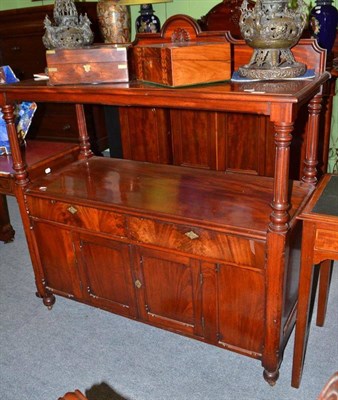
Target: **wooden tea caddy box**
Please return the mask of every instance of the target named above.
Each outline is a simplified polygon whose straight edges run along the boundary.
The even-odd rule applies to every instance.
[[[173,87],[230,80],[231,76],[231,60],[230,43],[195,42],[187,41],[176,43],[160,43],[134,46],[133,51],[136,74],[136,79],[140,80]]]
[[[46,51],[47,68],[49,79],[49,83],[53,85],[68,84],[89,84],[113,82],[128,82],[129,78],[127,56],[128,46],[112,45],[97,45],[83,48],[73,49],[55,49]]]

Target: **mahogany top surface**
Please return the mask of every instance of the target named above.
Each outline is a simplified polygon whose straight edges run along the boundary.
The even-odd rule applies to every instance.
[[[60,156],[60,154],[68,152],[78,148],[78,145],[73,143],[57,142],[52,142],[36,140],[28,140],[22,151],[25,161],[29,169],[37,166],[46,162],[46,160],[50,160],[54,156]],[[0,177],[12,177],[14,173],[13,166],[13,160],[11,155],[0,155]]]
[[[271,111],[271,104],[276,103],[279,107],[280,103],[291,105],[307,101],[314,96],[324,82],[330,77],[329,73],[325,73],[320,76],[309,80],[270,81],[235,83],[229,81],[220,83],[194,86],[187,86],[180,88],[167,88],[137,81],[126,83],[81,85],[65,85],[53,86],[43,81],[28,80],[9,85],[0,85],[0,106],[16,101],[58,102],[107,104],[126,106],[168,107],[175,108],[198,109],[251,112],[269,115]]]
[[[338,223],[338,175],[326,174],[322,178],[317,187],[313,193],[311,198],[302,212],[299,216],[300,219],[306,219],[326,221],[330,220],[330,222]]]
[[[265,237],[271,211],[270,205],[273,188],[273,178],[251,176],[249,181],[246,175],[234,174],[225,174],[221,172],[198,170],[190,168],[100,157],[92,157],[88,161],[84,160],[69,165],[53,174],[44,176],[30,184],[26,192],[30,194],[37,194],[40,198],[57,199],[61,201],[117,211],[125,210],[129,213],[144,216],[148,213],[161,219],[184,223],[188,223],[221,230],[233,231],[262,238]],[[294,181],[292,191],[292,208],[290,212],[292,218],[296,210],[300,208],[309,192],[308,188]]]

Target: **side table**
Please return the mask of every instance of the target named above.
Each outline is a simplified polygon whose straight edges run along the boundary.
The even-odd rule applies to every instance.
[[[338,260],[338,175],[327,174],[323,178],[314,192],[312,197],[305,208],[298,217],[303,223],[302,248],[299,286],[298,303],[293,361],[292,380],[292,386],[298,388],[300,384],[309,329],[309,309],[312,285],[314,265],[320,264],[320,285],[318,299],[318,306],[317,325],[323,325],[325,316],[326,308],[332,265],[331,260]]]

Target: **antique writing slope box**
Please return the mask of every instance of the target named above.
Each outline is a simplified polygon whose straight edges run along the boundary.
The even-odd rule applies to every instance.
[[[227,80],[231,78],[231,58],[230,43],[182,42],[184,43],[168,43],[144,45],[136,45],[133,50],[135,65],[135,69],[136,79],[169,86],[181,86],[222,81]]]
[[[85,48],[67,49],[62,49],[46,50],[46,56],[49,79],[49,83],[53,85],[70,84],[100,83],[113,82],[126,82],[129,80],[127,56],[127,46],[105,45],[98,45],[96,46],[89,46]]]

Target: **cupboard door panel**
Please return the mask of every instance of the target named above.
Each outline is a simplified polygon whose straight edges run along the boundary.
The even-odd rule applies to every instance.
[[[226,153],[224,157],[226,161],[226,170],[237,172],[245,172],[265,176],[270,176],[266,172],[266,164],[274,155],[274,148],[266,149],[267,121],[264,116],[260,116],[248,114],[245,115],[236,113],[219,113],[219,130],[223,126],[226,137]]]
[[[218,114],[214,112],[180,110],[171,110],[171,121],[173,144],[173,156],[175,165],[195,167],[215,170],[220,169],[218,165],[218,159],[216,154],[218,149],[218,133],[216,119]]]
[[[34,236],[37,244],[44,243],[43,247],[36,245],[39,250],[39,257],[45,285],[48,290],[72,297],[81,298],[82,294],[80,285],[80,281],[73,246],[72,235],[70,231],[47,223],[39,222],[34,222],[33,227]]]
[[[153,324],[158,325],[184,333],[202,335],[201,294],[201,284],[199,266],[199,262],[184,256],[173,255],[154,250],[138,248],[137,251],[136,280],[135,284],[138,288],[138,296],[142,318]]]
[[[85,296],[91,303],[99,307],[108,309],[116,313],[126,315],[133,317],[137,315],[134,290],[130,264],[130,253],[129,245],[123,243],[81,234],[79,242],[79,262],[81,275]]]
[[[265,309],[265,298],[264,275],[262,271],[235,267],[230,265],[222,264],[218,266],[217,281],[218,315],[218,334],[219,344],[229,347],[235,347],[239,351],[243,350],[258,356],[263,352]]]
[[[172,164],[172,158],[170,130],[169,113],[166,109],[157,108],[133,107],[119,107],[121,131],[121,135],[123,151],[123,157],[127,159],[167,164]]]

